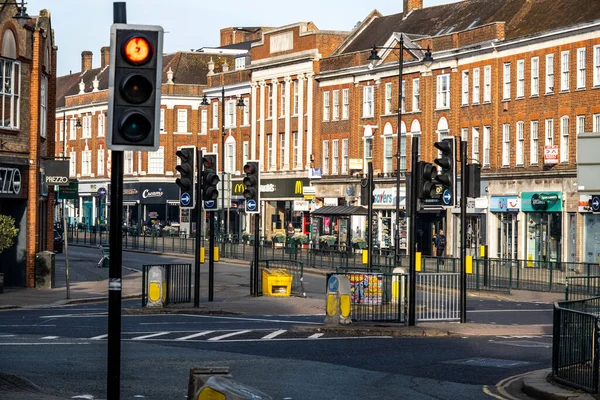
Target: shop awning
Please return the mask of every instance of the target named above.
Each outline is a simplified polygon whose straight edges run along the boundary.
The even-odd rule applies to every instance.
[[[369,213],[366,207],[358,206],[325,206],[320,208],[319,208],[312,212],[311,215],[318,216],[338,216],[345,215],[349,216],[354,215],[361,215],[365,216]]]

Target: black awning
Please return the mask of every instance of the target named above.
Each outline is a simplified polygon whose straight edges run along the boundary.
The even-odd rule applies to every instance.
[[[360,215],[365,216],[369,213],[366,207],[360,206],[325,206],[314,210],[316,211],[311,212],[311,215],[318,216],[345,216]]]

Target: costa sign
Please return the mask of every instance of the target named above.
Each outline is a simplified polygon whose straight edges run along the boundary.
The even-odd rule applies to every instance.
[[[0,167],[0,197],[25,197],[25,193],[23,193],[24,188],[22,176],[20,169],[15,167]]]

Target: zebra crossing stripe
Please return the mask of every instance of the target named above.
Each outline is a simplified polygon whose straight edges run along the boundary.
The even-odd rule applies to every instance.
[[[288,331],[286,330],[278,330],[264,336],[262,339],[272,339]]]
[[[90,340],[100,340],[104,339],[108,337],[108,334],[104,334],[102,335],[96,336],[89,339]]]
[[[308,339],[318,339],[320,337],[324,335],[324,333],[316,333],[314,334],[309,336]]]
[[[186,336],[174,339],[178,341],[183,341],[191,339],[198,337],[207,335],[216,331],[208,330],[210,331],[206,331],[200,332]]]
[[[130,340],[141,340],[155,337],[165,335],[170,333],[172,332],[160,332],[156,333],[147,335],[139,336],[133,338]]]
[[[234,336],[235,336],[247,333],[252,332],[252,330],[243,330],[239,331],[233,332],[230,333],[214,337],[207,339],[210,341],[216,341]]]

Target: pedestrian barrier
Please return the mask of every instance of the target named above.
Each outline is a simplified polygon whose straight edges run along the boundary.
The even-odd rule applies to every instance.
[[[443,273],[420,273],[416,274],[416,321],[455,321],[460,320],[460,273]]]
[[[270,270],[283,269],[291,276],[291,289],[290,294],[296,296],[306,297],[306,293],[304,288],[303,265],[301,262],[290,260],[279,260],[272,259],[268,260],[260,260],[258,271],[259,277],[263,278],[263,271],[266,269]],[[255,295],[253,286],[255,269],[254,268],[254,262],[251,262],[250,267],[250,281],[251,295],[256,296],[262,296],[265,290],[262,285],[259,285],[258,291]]]
[[[164,304],[181,303],[191,302],[192,266],[192,264],[153,264],[151,265],[143,265],[142,274],[142,307],[146,306],[150,297],[156,300],[158,292]],[[150,271],[154,268],[163,270],[162,280],[158,282],[159,277],[155,275],[151,276]]]
[[[104,246],[100,245],[99,249],[101,253],[101,258],[99,262],[98,263],[98,267],[100,268],[104,267],[105,268],[109,268],[110,266],[110,248],[108,245]]]
[[[566,277],[565,290],[565,300],[579,300],[596,296],[600,296],[600,276],[573,276],[569,277]]]

